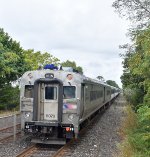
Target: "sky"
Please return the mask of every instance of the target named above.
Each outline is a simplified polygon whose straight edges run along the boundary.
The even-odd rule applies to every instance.
[[[81,66],[85,75],[92,78],[96,78],[98,76],[103,76],[105,80],[114,80],[121,87],[120,77],[122,74],[122,58],[118,55],[124,51],[119,49],[119,45],[125,44],[130,41],[126,36],[128,25],[127,21],[120,18],[117,13],[114,12],[114,8],[112,8],[112,4],[114,0],[44,0],[0,0],[0,26],[6,32],[14,39],[19,42],[24,49],[33,49],[36,51],[48,52],[54,56],[60,59],[61,62],[68,60],[77,62],[77,66]]]

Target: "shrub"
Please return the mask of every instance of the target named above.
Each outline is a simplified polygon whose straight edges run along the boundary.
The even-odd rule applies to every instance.
[[[1,104],[0,106],[1,110],[11,110],[19,106],[19,88],[17,87],[12,87],[11,85],[7,85],[1,89],[0,92],[0,104]]]
[[[5,105],[4,104],[0,104],[0,110],[4,110],[5,109]]]
[[[150,115],[150,109],[148,106],[144,105],[143,105],[137,110],[137,114],[134,113],[131,107],[128,106],[126,112],[127,114],[124,120],[123,121],[120,131],[121,135],[124,137],[124,141],[119,145],[120,151],[120,152],[118,157],[149,157],[150,155]]]

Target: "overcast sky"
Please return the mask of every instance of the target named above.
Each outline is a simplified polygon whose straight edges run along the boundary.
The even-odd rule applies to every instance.
[[[84,73],[87,76],[94,78],[98,76],[103,76],[107,80],[113,80],[117,82],[121,87],[120,77],[122,73],[122,66],[121,64],[122,60],[119,55],[119,53],[123,52],[119,49],[119,45],[124,44],[128,42],[126,35],[128,26],[126,21],[118,17],[118,15],[114,12],[114,8],[111,7],[113,0],[12,0],[0,0],[0,27],[4,28],[5,31],[8,32],[11,37],[19,42],[24,49],[33,49],[36,51],[45,51],[49,52],[54,56],[58,58],[62,61],[70,60],[76,62],[78,66],[83,67]]]

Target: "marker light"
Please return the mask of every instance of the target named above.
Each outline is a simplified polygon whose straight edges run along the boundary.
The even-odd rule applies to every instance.
[[[30,117],[30,113],[28,112],[25,113],[25,118],[29,118]]]
[[[70,131],[70,128],[68,127],[66,127],[66,131]]]
[[[68,74],[67,77],[68,80],[72,80],[73,79],[73,75],[72,74]]]
[[[32,79],[33,78],[32,73],[28,73],[28,75],[26,75],[30,78],[28,79]]]
[[[68,117],[69,120],[73,120],[74,118],[74,114],[69,114]]]
[[[45,76],[45,78],[50,78],[50,79],[54,78],[54,74],[52,73],[46,73]]]

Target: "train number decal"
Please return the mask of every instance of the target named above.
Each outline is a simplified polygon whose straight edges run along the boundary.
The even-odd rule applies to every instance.
[[[46,114],[46,118],[55,118],[55,115],[53,114]]]

